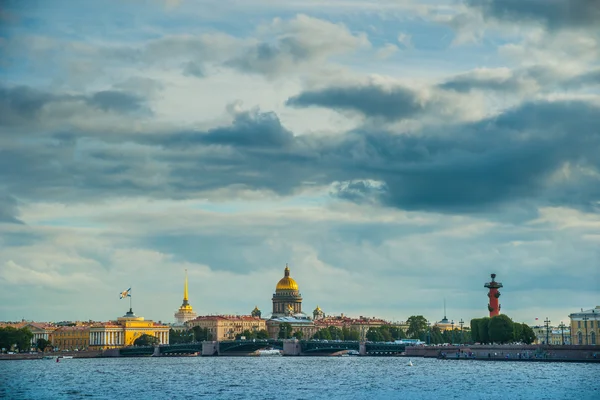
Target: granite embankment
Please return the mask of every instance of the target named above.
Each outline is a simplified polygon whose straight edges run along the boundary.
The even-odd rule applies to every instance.
[[[91,358],[100,357],[102,353],[101,351],[74,351],[72,352],[40,352],[31,354],[31,353],[4,354],[0,354],[0,361],[5,360],[33,360],[42,359],[45,357],[50,357],[55,358],[65,356],[76,358]]]
[[[561,346],[545,345],[467,345],[463,346],[420,346],[408,347],[406,350],[406,356],[416,357],[439,358],[462,360],[507,361],[547,361],[580,362],[600,362],[600,346],[570,345]]]

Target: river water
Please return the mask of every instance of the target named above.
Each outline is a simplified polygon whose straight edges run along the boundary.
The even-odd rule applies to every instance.
[[[443,398],[474,399],[600,399],[600,364],[569,363],[460,361],[416,358],[412,360],[414,366],[407,366],[409,359],[398,357],[164,357],[160,358],[110,358],[88,359],[42,360],[0,361],[0,398],[19,399],[193,399],[197,398],[218,399],[431,399]]]

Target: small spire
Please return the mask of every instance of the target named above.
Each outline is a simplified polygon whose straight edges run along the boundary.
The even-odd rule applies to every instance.
[[[188,299],[188,284],[187,269],[185,269],[185,273],[184,290],[184,294],[183,299],[184,303],[187,303]]]
[[[286,277],[289,277],[290,273],[290,272],[287,262],[286,265],[284,272],[284,276]]]

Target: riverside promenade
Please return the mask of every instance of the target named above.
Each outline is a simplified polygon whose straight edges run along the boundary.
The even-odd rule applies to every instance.
[[[593,363],[600,362],[600,346],[594,345],[501,345],[465,345],[461,346],[415,346],[407,347],[405,355],[412,357],[438,358],[456,360],[508,361],[587,362]]]
[[[42,359],[45,357],[50,357],[55,358],[65,356],[76,358],[92,358],[101,357],[103,351],[71,351],[67,352],[40,352],[31,354],[31,353],[4,354],[0,354],[0,361],[9,360],[35,360]]]

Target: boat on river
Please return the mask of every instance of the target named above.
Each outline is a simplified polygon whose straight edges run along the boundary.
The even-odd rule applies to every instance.
[[[281,352],[280,350],[272,349],[262,349],[264,350],[259,350],[257,351],[257,355],[262,357],[263,356],[281,356]]]

